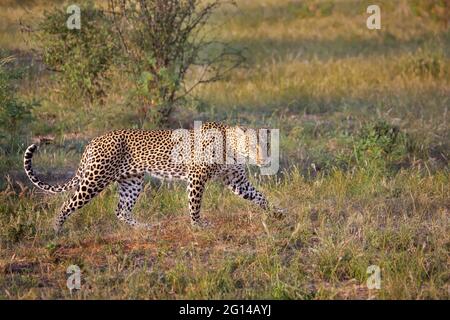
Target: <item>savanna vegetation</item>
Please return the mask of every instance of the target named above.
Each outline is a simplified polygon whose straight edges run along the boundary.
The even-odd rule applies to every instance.
[[[111,19],[111,4],[123,1],[87,2],[82,6],[82,29],[77,33],[65,29],[66,8],[71,2],[42,0],[24,1],[5,0],[0,8],[0,299],[103,298],[175,299],[179,298],[370,299],[448,299],[450,295],[450,199],[448,161],[450,146],[448,111],[450,104],[450,64],[449,1],[276,0],[224,2],[211,8],[199,25],[201,32],[178,38],[166,28],[148,38],[149,30],[157,31],[161,24],[137,25],[135,37],[120,39],[121,29],[141,19],[135,16],[120,22]],[[210,183],[203,204],[203,214],[214,224],[210,229],[198,230],[190,228],[184,184],[149,179],[134,211],[139,220],[160,224],[151,231],[134,231],[119,223],[114,214],[117,198],[116,186],[112,186],[68,220],[61,235],[55,237],[51,221],[68,195],[47,195],[32,187],[22,169],[23,150],[33,141],[52,141],[40,149],[34,159],[35,169],[44,180],[54,183],[64,181],[74,174],[84,146],[90,139],[109,130],[121,128],[192,127],[194,120],[219,121],[280,129],[280,172],[275,176],[260,176],[255,168],[250,168],[252,180],[276,205],[289,209],[283,220],[268,219],[259,209],[227,192],[220,184]],[[68,266],[77,264],[82,270],[82,288],[71,292],[66,285]],[[381,9],[381,30],[366,29],[367,5],[378,4]],[[367,288],[368,266],[377,265],[381,271],[381,289]],[[160,39],[173,39],[187,55],[180,56],[168,46],[159,46]],[[198,81],[208,66],[207,81]],[[195,15],[198,11],[188,6],[181,8]],[[206,1],[200,1],[195,8],[205,8]],[[181,23],[176,30],[186,31]]]

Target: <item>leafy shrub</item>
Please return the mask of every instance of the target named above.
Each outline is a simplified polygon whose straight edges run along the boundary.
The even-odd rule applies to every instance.
[[[115,42],[108,25],[108,21],[103,11],[94,7],[90,2],[81,7],[81,29],[71,29],[67,27],[66,23],[69,16],[63,8],[54,8],[51,12],[46,11],[43,18],[38,25],[38,31],[32,34],[32,40],[36,45],[45,63],[53,70],[57,72],[57,78],[61,80],[65,97],[71,100],[78,100],[82,96],[92,102],[97,99],[101,99],[105,94],[105,87],[107,83],[105,75],[113,61],[115,50]]]
[[[404,160],[408,150],[407,136],[399,130],[399,128],[390,124],[383,120],[380,120],[373,123],[370,123],[364,126],[354,139],[353,148],[353,156],[356,164],[362,168],[375,172],[383,172],[392,168],[392,166],[399,163]]]
[[[17,97],[16,90],[15,81],[19,80],[23,75],[23,70],[17,69],[11,69],[7,67],[8,62],[11,62],[14,58],[10,56],[8,57],[2,57],[0,54],[0,142],[4,153],[11,153],[20,150],[20,142],[25,131],[26,126],[32,121],[32,109],[38,105],[36,101],[30,102],[24,101]]]
[[[205,25],[212,13],[226,1],[216,0],[205,2],[198,0],[179,0],[175,1],[159,0],[109,0],[108,10],[111,14],[116,36],[121,42],[121,47],[128,66],[127,71],[131,73],[137,88],[134,92],[137,97],[139,105],[144,107],[144,116],[150,114],[153,121],[163,125],[167,125],[169,117],[173,110],[175,102],[180,101],[197,85],[218,80],[229,70],[241,63],[241,56],[225,44],[206,37]],[[187,82],[185,77],[189,72],[191,76]]]
[[[92,102],[105,96],[106,75],[112,65],[128,76],[136,88],[130,92],[128,104],[138,107],[141,124],[150,117],[153,123],[167,125],[168,119],[174,108],[175,102],[182,100],[199,84],[218,80],[228,71],[240,63],[242,56],[236,51],[206,35],[205,25],[211,15],[225,0],[217,0],[206,2],[198,0],[109,0],[107,6],[95,7],[91,1],[81,7],[81,29],[70,30],[66,25],[69,15],[59,7],[47,12],[38,25],[38,31],[33,33],[32,40],[40,52],[45,63],[57,73],[57,78],[61,80],[66,98],[77,101],[81,95]],[[191,76],[188,83],[185,79],[188,72]]]

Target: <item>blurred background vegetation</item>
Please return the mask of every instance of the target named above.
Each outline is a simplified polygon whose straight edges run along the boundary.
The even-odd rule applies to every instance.
[[[448,236],[449,190],[448,185],[450,74],[449,0],[376,0],[381,9],[381,30],[368,30],[366,8],[375,1],[340,0],[336,1],[318,0],[209,1],[186,2],[180,7],[152,7],[146,17],[167,23],[143,25],[131,6],[128,19],[112,13],[123,1],[82,1],[82,28],[78,31],[65,29],[66,7],[72,2],[38,0],[22,1],[5,0],[0,6],[0,189],[5,190],[0,222],[5,246],[12,250],[19,240],[39,238],[38,243],[46,245],[50,232],[43,227],[57,209],[61,199],[35,206],[33,201],[43,196],[34,194],[21,198],[28,183],[22,168],[22,152],[33,139],[52,139],[54,143],[41,149],[34,162],[38,171],[49,181],[61,181],[73,174],[84,146],[90,139],[109,130],[123,128],[192,127],[194,119],[280,128],[281,171],[277,177],[253,178],[268,194],[289,205],[295,215],[283,225],[293,227],[289,232],[279,225],[270,238],[246,242],[251,247],[264,245],[266,255],[239,255],[239,247],[229,249],[239,256],[227,266],[242,272],[233,279],[227,278],[231,271],[212,267],[201,273],[193,270],[190,278],[178,279],[185,271],[171,268],[165,279],[173,286],[163,287],[154,296],[177,297],[198,297],[191,290],[196,287],[201,297],[270,297],[313,298],[343,296],[348,293],[341,285],[350,278],[364,283],[366,263],[377,261],[385,266],[388,279],[379,297],[448,297]],[[184,202],[183,189],[161,188],[162,195],[137,209],[143,211],[179,212]],[[98,204],[83,211],[90,227],[98,231],[94,216],[114,208],[114,197],[108,193]],[[182,24],[173,24],[184,14],[195,17],[206,8],[202,21],[189,34]],[[234,208],[240,207],[225,196],[219,200],[207,200],[206,211],[223,212],[221,201]],[[261,275],[262,282],[246,283],[245,272]],[[79,226],[68,238],[75,243],[86,230]],[[137,28],[124,39],[120,38],[131,24]],[[285,278],[281,272],[298,272],[296,278]],[[279,253],[278,240],[290,244]],[[249,226],[242,237],[256,231]],[[220,189],[212,188],[210,193],[217,197]],[[205,281],[200,289],[194,282],[200,279]],[[41,220],[34,218],[34,211],[40,212]],[[398,216],[406,217],[402,227]],[[17,292],[29,292],[19,286]],[[145,1],[151,6],[159,1]]]
[[[309,170],[311,163],[323,171],[337,165],[351,166],[359,162],[350,160],[362,158],[355,139],[366,126],[375,126],[378,120],[400,132],[408,148],[401,147],[405,157],[396,157],[398,163],[434,160],[433,165],[446,164],[448,157],[448,128],[447,123],[449,66],[448,61],[448,1],[421,1],[379,2],[383,9],[381,30],[375,31],[364,28],[366,3],[362,1],[265,1],[257,4],[250,1],[231,3],[220,1],[189,1],[173,6],[150,0],[146,15],[129,6],[127,11],[121,11],[123,1],[109,1],[100,5],[90,1],[81,3],[83,15],[81,30],[69,30],[66,26],[68,1],[57,4],[37,0],[28,2],[12,1],[3,5],[0,39],[2,60],[2,119],[14,116],[12,121],[2,121],[3,157],[1,167],[11,169],[32,137],[50,135],[63,144],[70,135],[86,140],[106,130],[128,127],[146,128],[192,126],[192,119],[215,120],[278,127],[282,132],[282,160],[285,168],[297,163]],[[198,23],[188,27],[179,21],[186,16]],[[146,25],[140,22],[158,18],[165,23]],[[123,31],[133,25],[133,33]],[[59,158],[59,165],[67,159]]]

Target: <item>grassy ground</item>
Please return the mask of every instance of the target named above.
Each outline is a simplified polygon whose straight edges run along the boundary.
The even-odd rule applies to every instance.
[[[149,232],[133,231],[117,222],[113,213],[117,202],[116,187],[112,187],[70,218],[60,237],[55,237],[51,228],[53,218],[67,195],[48,196],[30,187],[21,170],[21,153],[2,155],[0,170],[2,189],[0,196],[0,298],[81,298],[261,298],[294,299],[354,298],[369,299],[448,299],[450,295],[450,204],[448,164],[449,151],[450,51],[450,33],[441,22],[415,14],[415,1],[378,1],[382,11],[382,30],[375,31],[365,28],[367,2],[346,0],[332,2],[318,1],[238,1],[238,8],[226,7],[214,17],[214,25],[220,38],[244,49],[247,61],[245,66],[234,71],[225,80],[199,88],[194,92],[198,102],[179,110],[173,117],[173,126],[190,126],[194,119],[229,121],[280,128],[282,170],[277,177],[262,178],[252,175],[252,180],[272,201],[289,209],[288,217],[279,221],[264,218],[260,211],[216,184],[209,185],[204,201],[203,213],[214,225],[209,229],[198,231],[189,228],[184,185],[149,182],[135,209],[135,215],[141,220],[161,224]],[[56,137],[56,144],[40,150],[34,162],[36,169],[49,181],[63,181],[74,171],[86,141],[107,129],[139,126],[136,111],[126,106],[127,79],[113,72],[107,103],[102,106],[68,105],[61,97],[51,74],[34,70],[20,85],[20,94],[25,99],[38,98],[41,103],[23,141],[24,146],[35,136],[48,135]],[[355,150],[361,128],[380,119],[397,126],[407,139],[399,162],[355,161]],[[0,46],[18,53],[28,63],[29,45],[20,39],[16,20],[31,21],[50,5],[45,1],[35,1],[25,9],[10,2],[7,10],[0,10]],[[72,293],[66,288],[67,266],[77,264],[82,269],[82,289]],[[367,269],[371,264],[381,267],[381,290],[369,290],[366,285]]]

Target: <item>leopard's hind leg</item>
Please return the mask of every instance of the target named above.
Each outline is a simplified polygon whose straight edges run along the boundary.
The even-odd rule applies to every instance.
[[[116,214],[119,220],[124,222],[133,227],[144,228],[148,228],[151,226],[149,224],[141,223],[135,220],[132,215],[132,210],[143,188],[144,179],[143,179],[145,175],[142,174],[132,177],[123,178],[118,180],[119,186],[119,202],[116,210]]]
[[[61,230],[62,226],[68,217],[76,210],[81,208],[89,202],[109,184],[109,180],[103,179],[96,181],[90,181],[87,179],[83,179],[79,184],[75,192],[69,200],[65,202],[62,207],[60,212],[55,220],[54,229],[57,233]]]

